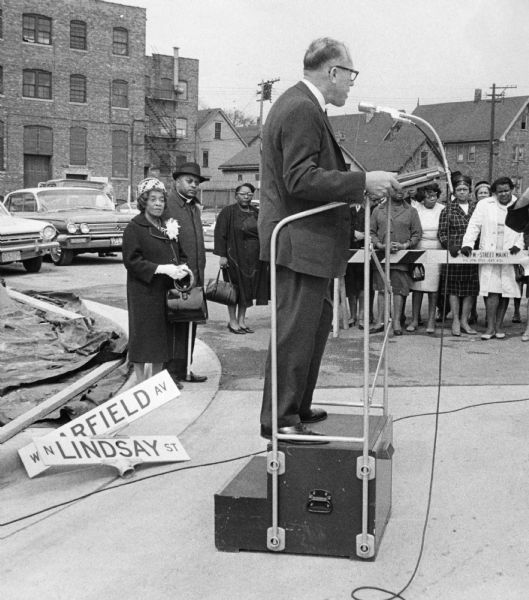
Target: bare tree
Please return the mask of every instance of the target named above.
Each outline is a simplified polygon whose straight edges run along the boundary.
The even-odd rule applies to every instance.
[[[223,109],[225,113],[236,127],[249,126],[257,124],[257,118],[247,115],[240,109],[235,108],[233,109]]]

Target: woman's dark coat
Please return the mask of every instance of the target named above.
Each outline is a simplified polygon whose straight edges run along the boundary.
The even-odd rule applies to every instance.
[[[124,264],[127,270],[127,295],[129,330],[129,358],[130,362],[149,363],[165,362],[176,356],[175,347],[175,327],[166,321],[166,291],[174,286],[172,279],[162,274],[155,274],[156,268],[162,264],[183,264],[186,258],[178,241],[171,241],[148,221],[143,213],[133,218],[124,231],[122,252]]]
[[[254,206],[249,206],[249,213],[241,212],[240,205],[236,203],[227,206],[222,209],[217,217],[214,234],[214,254],[219,256],[228,258],[228,267],[229,279],[238,287],[238,305],[249,307],[253,305],[253,300],[256,300],[256,304],[266,305],[269,298],[269,270],[267,264],[259,260],[259,243],[257,225],[258,211]],[[225,274],[224,279],[228,279]]]

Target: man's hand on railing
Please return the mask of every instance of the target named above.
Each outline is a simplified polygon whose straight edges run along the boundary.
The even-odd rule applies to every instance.
[[[470,257],[472,252],[472,248],[469,246],[463,246],[460,251],[462,255],[467,256],[465,257]]]

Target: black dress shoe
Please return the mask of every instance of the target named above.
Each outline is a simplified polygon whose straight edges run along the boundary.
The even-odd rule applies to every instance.
[[[316,409],[312,409],[306,414],[300,415],[300,420],[301,418],[302,423],[313,423],[325,420],[328,416],[326,411],[322,409]]]
[[[323,434],[314,431],[306,427],[302,422],[296,425],[278,428],[278,433],[283,434],[296,436],[297,435],[314,435],[318,436]],[[316,445],[327,444],[328,442],[324,440],[316,441],[297,440],[294,438],[287,440],[283,440],[285,443],[301,445]],[[272,429],[261,425],[261,437],[271,440],[272,436]]]
[[[190,374],[182,378],[184,381],[188,382],[199,383],[204,382],[207,380],[207,376],[199,375],[197,375],[192,372],[190,372]]]

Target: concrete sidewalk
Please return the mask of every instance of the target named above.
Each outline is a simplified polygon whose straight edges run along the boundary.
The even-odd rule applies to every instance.
[[[427,501],[435,418],[419,415],[435,411],[437,392],[436,386],[390,387],[390,413],[394,416],[393,511],[375,562],[269,553],[226,553],[215,550],[213,497],[242,466],[250,453],[265,451],[266,444],[257,434],[261,396],[256,380],[249,390],[218,390],[220,367],[215,354],[204,344],[197,344],[195,368],[210,377],[205,384],[187,384],[180,397],[131,425],[129,433],[178,434],[191,459],[188,463],[138,468],[130,480],[115,479],[115,471],[107,467],[60,472],[51,470],[30,481],[19,467],[0,480],[2,599],[23,600],[34,597],[44,600],[90,600],[112,598],[127,600],[264,600],[272,597],[281,600],[334,600],[350,598],[353,588],[367,584],[399,592],[412,573],[418,556]],[[529,515],[529,498],[527,433],[529,385],[454,385],[441,390],[441,411],[458,411],[440,416],[432,503],[422,562],[416,578],[404,595],[407,600],[482,600],[486,599],[527,600],[529,585],[527,522]],[[334,412],[349,413],[353,409],[331,406],[330,402],[360,400],[362,390],[350,387],[319,387],[315,400]],[[72,503],[5,526],[6,522],[66,501]],[[10,441],[11,451],[27,442],[33,432],[28,431]],[[101,489],[105,490],[74,502],[75,498]],[[364,593],[366,600],[381,598],[380,594]],[[466,407],[500,401],[505,403]]]

